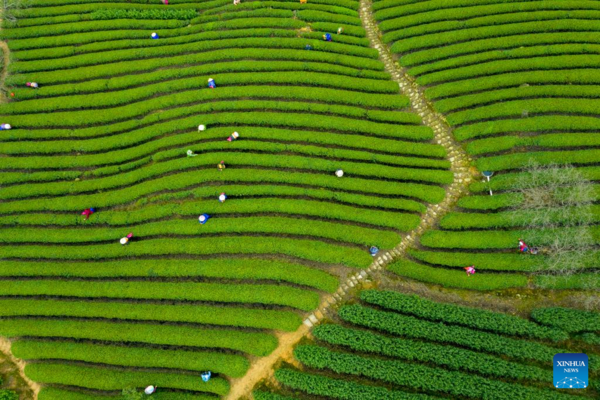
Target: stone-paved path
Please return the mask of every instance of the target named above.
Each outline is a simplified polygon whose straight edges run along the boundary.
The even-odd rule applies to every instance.
[[[473,179],[470,169],[472,161],[460,145],[455,142],[451,129],[443,116],[435,111],[432,105],[426,98],[415,81],[394,59],[387,45],[382,42],[379,29],[373,17],[370,0],[361,0],[359,9],[361,19],[371,46],[379,51],[380,59],[384,64],[386,70],[399,85],[401,92],[410,98],[413,111],[419,114],[425,124],[433,129],[435,141],[444,147],[447,152],[454,178],[453,183],[447,187],[446,196],[441,203],[428,206],[419,226],[404,237],[399,245],[393,249],[378,256],[368,268],[350,276],[339,288],[337,292],[323,301],[317,310],[307,318],[297,332],[309,332],[309,328],[320,322],[329,308],[345,299],[349,290],[357,285],[367,277],[372,278],[372,274],[383,269],[394,260],[403,257],[408,249],[414,246],[416,240],[428,229],[434,227],[445,214],[450,211],[460,197],[467,193],[469,184]],[[267,379],[272,386],[279,387],[278,383],[272,376],[274,364],[279,361],[280,357],[270,357],[269,363],[261,363],[260,372],[253,369],[252,382],[242,378],[244,387],[248,389],[243,396],[252,397],[249,391],[257,383],[263,379]],[[273,352],[277,354],[291,354],[292,347],[303,337],[299,335],[293,335],[295,340],[282,344]],[[232,390],[236,397],[227,396],[228,399],[237,400],[241,396],[234,383]]]

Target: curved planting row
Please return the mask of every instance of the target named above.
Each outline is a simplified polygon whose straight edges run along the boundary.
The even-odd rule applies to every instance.
[[[431,142],[434,133],[408,110],[409,102],[383,68],[376,50],[370,49],[353,0],[277,1],[251,2],[172,0],[168,2],[35,0],[26,8],[11,10],[1,35],[10,45],[12,59],[8,77],[9,101],[0,108],[0,122],[13,127],[0,133],[0,254],[0,334],[13,339],[12,353],[27,361],[26,375],[42,385],[40,400],[105,398],[118,395],[123,389],[158,386],[157,399],[208,399],[227,394],[232,379],[243,377],[252,361],[275,350],[281,331],[296,331],[306,313],[317,307],[323,294],[336,291],[339,276],[371,264],[370,246],[393,249],[403,233],[416,228],[427,205],[441,201],[452,177],[444,148]],[[203,383],[199,374],[211,370],[213,378]],[[204,225],[197,222],[202,213],[211,216]],[[133,236],[124,246],[118,242],[131,232]],[[217,87],[206,87],[210,77]]]
[[[436,399],[441,398],[506,399],[519,398],[552,399],[574,399],[580,397],[553,388],[552,367],[554,353],[586,348],[582,342],[570,339],[567,333],[559,329],[549,329],[532,321],[500,313],[435,302],[423,298],[392,292],[369,290],[360,293],[362,303],[342,306],[338,313],[339,321],[318,326],[313,331],[315,342],[298,346],[293,353],[302,366],[301,371],[286,364],[274,374],[281,387],[275,394],[263,386],[255,391],[255,399],[272,400],[302,398],[313,396],[342,399]],[[598,354],[587,351],[590,358],[590,380],[595,380],[600,369]],[[585,390],[591,398],[598,394],[591,387]],[[550,336],[561,342],[550,344],[545,341]]]
[[[584,177],[594,182],[599,179],[597,164],[600,160],[598,128],[599,75],[594,66],[598,57],[600,33],[598,22],[600,11],[596,3],[573,1],[555,2],[549,1],[512,2],[479,0],[470,2],[458,1],[412,1],[380,0],[373,4],[374,14],[392,51],[400,56],[400,62],[425,90],[425,95],[433,102],[435,109],[445,115],[455,137],[473,157],[478,170],[495,173],[489,183],[485,178],[471,185],[471,195],[460,200],[456,209],[441,220],[439,230],[426,233],[421,240],[421,248],[410,253],[410,259],[391,266],[396,273],[434,283],[476,289],[495,289],[527,286],[528,282],[540,286],[560,288],[599,288],[600,281],[595,273],[597,255],[567,277],[557,279],[545,275],[550,263],[544,250],[536,257],[517,253],[519,239],[542,249],[551,246],[551,240],[538,240],[542,226],[528,226],[524,218],[516,218],[512,209],[520,207],[521,199],[513,193],[515,182],[522,178],[520,170],[534,162],[540,165],[569,164],[576,166]],[[473,264],[479,273],[469,280],[461,269]],[[595,208],[590,225],[597,224]],[[594,244],[598,244],[596,231],[592,229]],[[569,230],[559,235],[570,236]]]

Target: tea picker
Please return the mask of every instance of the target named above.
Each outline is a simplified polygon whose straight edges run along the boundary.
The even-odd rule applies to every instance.
[[[200,224],[204,225],[208,220],[211,217],[207,214],[201,214],[198,219]]]
[[[325,33],[327,34],[323,35],[323,39],[326,41],[330,42],[332,41],[332,37],[330,33]]]
[[[206,126],[204,125],[200,125],[199,124],[198,129],[199,132],[204,131],[206,130]]]
[[[194,157],[198,155],[191,150],[187,150],[186,155],[187,153],[187,157]]]
[[[311,50],[314,48],[309,44],[308,43],[305,47],[305,50]]]
[[[371,246],[369,250],[370,254],[374,257],[378,254],[379,250],[378,247],[374,246]]]
[[[534,247],[530,247],[521,239],[519,239],[519,250],[521,253],[525,253],[529,252],[530,254],[534,255],[538,254],[539,250],[538,248]]]
[[[343,32],[343,28],[341,27],[340,26],[337,30],[337,34],[341,34]]]
[[[343,170],[339,169],[337,171],[336,169],[335,175],[340,178],[343,177],[344,173]]]
[[[132,237],[134,235],[131,233],[130,232],[127,236],[120,239],[120,244],[122,245],[126,245]]]
[[[157,33],[153,32],[151,35],[151,38],[154,39],[159,39],[159,35]]]
[[[493,195],[492,190],[490,184],[490,179],[494,174],[494,172],[492,171],[485,171],[481,173],[483,174],[483,176],[487,178],[489,192],[491,197]]]
[[[221,193],[218,198],[221,203],[224,203],[226,201],[227,197],[225,193]]]
[[[519,239],[519,251],[523,253],[525,253],[529,251],[529,246],[521,239]]]
[[[220,172],[223,171],[226,167],[223,160],[221,161],[220,162],[217,167]]]
[[[208,382],[210,380],[211,376],[211,372],[209,371],[205,372],[204,371],[201,375],[201,377],[204,382]]]
[[[1,124],[0,126],[0,130],[8,130],[12,129],[11,125],[9,124]]]
[[[208,81],[208,87],[212,89],[216,88],[216,84],[213,78],[209,78]]]
[[[237,132],[233,132],[227,139],[227,141],[231,142],[237,140],[239,137],[239,133]]]
[[[91,215],[95,212],[95,209],[93,208],[87,208],[80,214],[85,216],[85,220],[88,220]]]
[[[26,86],[29,87],[37,89],[39,87],[37,83],[35,82],[28,82],[27,81]]]
[[[474,267],[475,266],[469,266],[464,268],[467,274],[467,276],[474,275],[476,271]]]
[[[146,395],[150,395],[154,393],[156,391],[156,387],[151,385],[147,387],[146,387],[144,391],[144,392]]]

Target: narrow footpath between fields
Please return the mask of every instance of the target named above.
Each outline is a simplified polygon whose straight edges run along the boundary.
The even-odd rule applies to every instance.
[[[8,67],[10,59],[10,51],[8,46],[6,42],[0,40],[0,49],[2,50],[3,60],[2,70],[0,76],[0,88],[4,89],[4,83],[8,73]],[[6,102],[6,98],[0,96],[0,103]],[[0,27],[2,24],[4,20],[0,19]]]
[[[5,381],[7,388],[15,391],[21,399],[37,399],[37,396],[40,390],[40,386],[28,378],[24,373],[25,362],[15,358],[10,350],[11,342],[7,339],[3,337],[0,337],[0,374],[5,377]]]
[[[7,384],[8,388],[15,391],[22,398],[32,399],[36,400],[41,387],[36,383],[30,380],[24,373],[25,362],[21,360],[16,359],[10,350],[11,342],[7,339],[0,336],[0,374],[6,377]],[[2,70],[0,74],[0,88],[4,89],[4,83],[7,76],[10,57],[10,51],[6,42],[0,40],[0,49],[2,50],[3,60]],[[6,102],[6,99],[0,95],[0,103]],[[0,19],[0,27],[4,21]]]
[[[359,14],[371,46],[379,51],[380,59],[385,64],[385,69],[399,85],[401,92],[410,98],[412,108],[422,119],[424,124],[432,128],[436,142],[444,147],[447,152],[454,178],[453,183],[447,187],[446,196],[441,203],[429,206],[418,227],[406,235],[398,246],[380,256],[365,270],[353,275],[342,284],[334,295],[326,299],[313,314],[308,317],[297,331],[281,336],[279,346],[270,356],[260,359],[251,366],[247,374],[239,380],[232,382],[231,392],[225,399],[234,400],[252,397],[251,389],[262,380],[270,380],[276,385],[273,378],[273,367],[280,359],[280,355],[287,359],[291,356],[293,348],[305,335],[310,332],[310,328],[322,319],[327,308],[345,299],[347,292],[366,277],[372,278],[371,274],[384,268],[395,259],[402,258],[405,253],[426,230],[435,226],[444,215],[451,210],[460,197],[466,194],[473,177],[470,171],[471,160],[462,147],[455,141],[450,127],[443,116],[435,111],[431,103],[427,100],[414,79],[394,59],[388,47],[381,41],[381,34],[373,16],[370,0],[361,0]]]

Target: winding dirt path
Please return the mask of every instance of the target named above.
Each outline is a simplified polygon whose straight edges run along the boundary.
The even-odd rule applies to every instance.
[[[471,170],[472,160],[454,139],[451,128],[443,116],[435,111],[432,104],[427,100],[414,79],[394,59],[388,47],[381,39],[381,34],[372,14],[371,0],[361,0],[359,14],[372,48],[378,50],[385,69],[399,85],[402,93],[410,98],[413,111],[419,114],[425,125],[431,127],[434,133],[434,140],[446,149],[454,177],[452,184],[447,187],[445,197],[441,203],[429,205],[418,227],[406,235],[397,247],[379,256],[367,269],[351,276],[339,287],[337,292],[322,303],[316,312],[308,317],[297,331],[280,336],[279,346],[270,356],[260,359],[253,364],[247,374],[242,378],[232,382],[231,390],[226,400],[234,400],[252,397],[251,389],[262,380],[272,380],[273,368],[280,359],[290,359],[294,345],[310,332],[310,327],[320,322],[328,308],[344,299],[351,288],[367,277],[372,278],[371,274],[383,269],[393,260],[404,257],[406,252],[425,231],[437,225],[441,217],[445,215],[468,190],[468,185],[474,180]]]
[[[16,392],[21,400],[36,400],[40,390],[40,386],[27,377],[24,372],[25,362],[14,357],[14,356],[10,350],[11,346],[11,342],[6,338],[0,336],[0,372],[6,379],[6,383],[8,388]]]
[[[251,392],[254,386],[260,381],[266,378],[270,378],[273,371],[273,366],[281,359],[287,359],[291,358],[293,348],[305,335],[309,333],[310,327],[303,323],[296,331],[289,333],[278,335],[279,345],[269,356],[260,358],[254,363],[251,366],[247,373],[242,378],[231,381],[231,390],[225,399],[231,400],[240,399],[244,397],[251,397]]]

